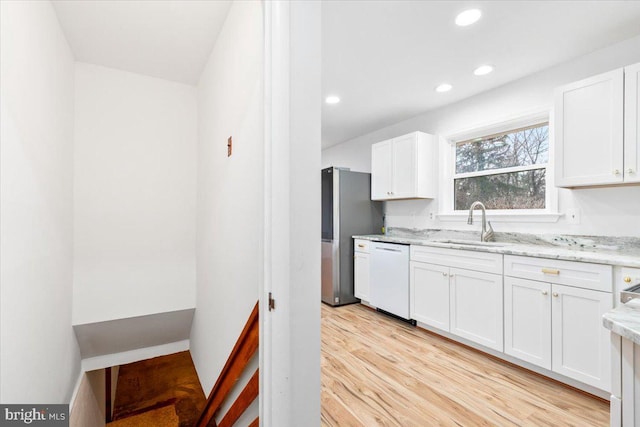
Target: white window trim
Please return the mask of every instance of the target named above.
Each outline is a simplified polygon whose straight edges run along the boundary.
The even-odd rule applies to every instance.
[[[516,117],[508,118],[479,127],[451,133],[440,137],[441,154],[440,158],[442,167],[441,174],[442,184],[440,188],[440,209],[437,216],[440,221],[467,221],[468,212],[454,211],[454,166],[456,143],[521,128],[545,122],[549,122],[549,160],[546,167],[545,209],[491,210],[487,210],[487,217],[493,222],[556,222],[564,214],[558,213],[558,191],[555,186],[553,173],[554,169],[554,156],[553,113],[551,107],[533,111]],[[539,169],[540,165],[526,166],[500,169],[500,173],[507,171],[516,171],[534,169]],[[479,175],[488,175],[486,171],[457,174],[457,178]]]

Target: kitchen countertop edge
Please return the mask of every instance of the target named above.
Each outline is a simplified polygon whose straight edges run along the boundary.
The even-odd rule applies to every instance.
[[[640,345],[640,306],[634,305],[621,305],[611,310],[603,315],[603,323],[604,327],[621,336],[632,341],[636,344]]]
[[[402,236],[384,235],[354,235],[353,238],[358,239],[394,243],[425,246],[493,253],[511,255],[526,256],[570,261],[585,262],[618,266],[633,267],[640,268],[640,257],[629,256],[613,253],[606,253],[595,251],[586,251],[574,250],[556,247],[538,247],[535,245],[529,245],[513,243],[505,243],[501,246],[476,246]],[[495,242],[499,244],[502,242]]]

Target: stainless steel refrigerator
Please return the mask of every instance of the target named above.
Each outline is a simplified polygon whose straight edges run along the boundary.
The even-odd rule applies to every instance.
[[[323,302],[335,306],[358,302],[354,294],[353,253],[353,235],[380,234],[382,230],[383,222],[382,202],[375,202],[370,200],[371,190],[371,177],[370,173],[353,172],[344,168],[331,167],[322,170],[322,261],[321,298]]]

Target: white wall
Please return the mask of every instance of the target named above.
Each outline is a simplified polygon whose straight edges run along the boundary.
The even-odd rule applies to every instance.
[[[198,166],[197,255],[197,302],[191,335],[191,352],[205,394],[209,393],[248,317],[257,300],[262,269],[263,143],[263,33],[261,2],[234,2],[203,73],[198,88]],[[227,158],[227,139],[233,136],[233,155]]]
[[[0,403],[68,403],[80,372],[80,356],[71,325],[73,243],[72,239],[74,72],[73,57],[59,26],[54,10],[49,2],[2,2],[0,6],[1,122],[0,169]]]
[[[191,308],[195,303],[195,230],[197,118],[196,89],[191,86],[90,64],[76,63],[76,103],[74,185],[74,247],[75,253],[73,323],[78,324]]]
[[[552,107],[554,87],[640,61],[640,37],[635,37],[517,81],[451,105],[433,111],[328,148],[322,151],[322,167],[335,166],[350,167],[354,170],[371,172],[370,147],[372,143],[417,130],[439,135],[447,135],[526,114],[536,110]],[[640,236],[640,186],[570,190],[560,189],[558,208],[563,214],[568,209],[576,209],[581,216],[579,224],[569,224],[564,217],[556,223],[504,223],[494,224],[495,231],[508,231],[626,236]],[[438,201],[411,200],[386,202],[387,225],[391,227],[473,229],[464,222],[449,222],[428,219],[429,212],[439,212]]]

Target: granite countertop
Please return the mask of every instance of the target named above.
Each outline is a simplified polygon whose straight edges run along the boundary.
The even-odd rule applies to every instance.
[[[603,315],[603,324],[606,328],[619,335],[632,341],[636,344],[640,345],[640,301],[634,300],[611,310]]]
[[[415,230],[400,228],[390,228],[386,235],[357,235],[353,238],[377,241],[469,250],[505,254],[594,263],[640,268],[640,238],[599,236],[537,235],[521,233],[510,233],[496,232],[494,242],[481,243],[479,237],[479,231],[474,232],[453,230]],[[476,241],[477,245],[467,245],[467,241]]]

